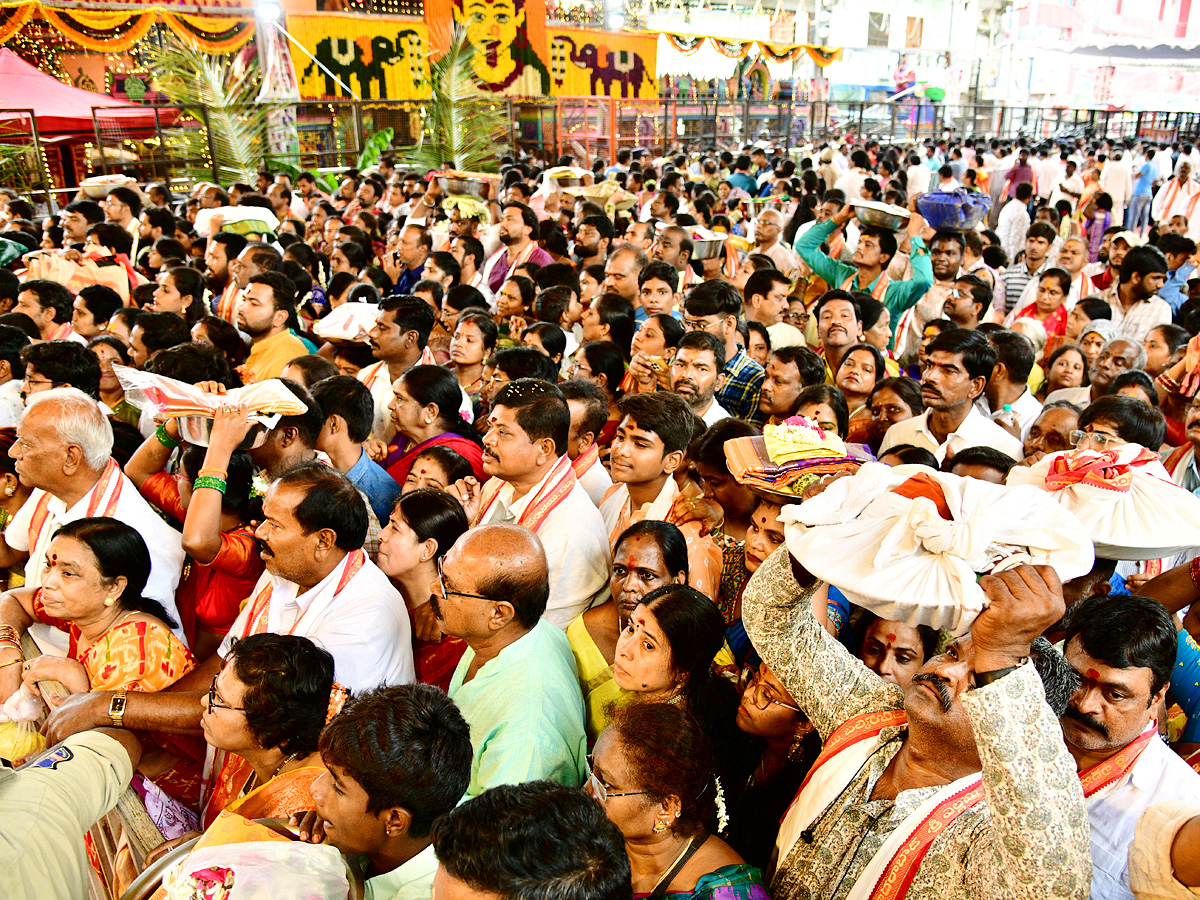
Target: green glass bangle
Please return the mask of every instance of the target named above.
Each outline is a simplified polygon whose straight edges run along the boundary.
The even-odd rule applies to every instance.
[[[162,446],[168,449],[174,449],[182,445],[183,441],[177,440],[171,437],[166,428],[165,424],[160,424],[156,430],[155,436]]]
[[[193,490],[197,490],[203,488],[208,488],[216,490],[223,494],[226,492],[226,480],[208,476],[201,476],[196,478],[193,484]]]

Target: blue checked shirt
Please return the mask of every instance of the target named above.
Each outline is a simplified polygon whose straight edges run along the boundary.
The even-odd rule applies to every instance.
[[[765,374],[763,367],[748,356],[743,347],[739,345],[737,354],[728,361],[724,368],[725,381],[722,387],[716,391],[716,400],[730,415],[761,426],[766,420],[766,416],[759,411],[759,401]]]

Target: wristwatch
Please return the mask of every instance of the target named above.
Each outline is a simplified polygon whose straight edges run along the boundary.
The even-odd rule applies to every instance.
[[[975,673],[975,682],[974,689],[979,689],[988,685],[1017,670],[1022,667],[1027,660],[1023,660],[1020,665],[984,672],[979,672]]]
[[[114,693],[111,699],[108,711],[109,718],[113,727],[119,728],[123,728],[123,717],[126,706],[127,698],[127,693],[124,689]]]

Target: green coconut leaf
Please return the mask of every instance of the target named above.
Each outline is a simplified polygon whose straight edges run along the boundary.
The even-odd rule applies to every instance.
[[[497,171],[497,143],[506,142],[508,125],[503,105],[482,97],[472,66],[474,51],[462,29],[456,29],[448,50],[431,64],[432,99],[423,107],[424,123],[420,139],[405,161],[409,167],[426,171],[447,167],[462,171]]]
[[[156,73],[156,85],[171,101],[203,122],[207,118],[207,135],[199,129],[172,129],[168,138],[172,149],[184,152],[192,159],[208,158],[211,147],[213,165],[221,182],[252,181],[266,154],[266,130],[270,115],[284,104],[256,103],[261,80],[257,59],[230,64],[228,57],[210,56],[194,44],[173,39],[150,51],[151,69]],[[194,165],[193,177],[211,177],[213,171]]]

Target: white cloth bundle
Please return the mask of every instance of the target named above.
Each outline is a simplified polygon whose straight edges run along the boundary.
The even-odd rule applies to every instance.
[[[316,845],[298,842],[254,841],[197,848],[165,875],[162,885],[168,900],[188,900],[199,896],[240,900],[278,900],[282,898],[310,898],[314,900],[341,900],[350,894],[346,866],[340,853],[330,845]]]
[[[361,302],[347,302],[329,312],[326,316],[314,324],[313,331],[317,336],[329,341],[356,342],[369,343],[368,332],[375,326],[379,313],[379,308],[376,304]]]
[[[785,506],[780,516],[790,553],[812,574],[838,587],[851,602],[869,609],[883,618],[963,633],[986,605],[986,597],[977,582],[977,575],[1023,563],[1052,565],[1063,581],[1088,573],[1094,561],[1091,543],[1080,521],[1038,490],[1028,487],[1014,488],[937,472],[921,466],[889,466],[868,462],[853,475],[838,479],[818,495],[798,505]],[[952,519],[943,518],[936,503],[926,496],[906,497],[892,491],[915,476],[925,476],[942,496]]]
[[[1008,475],[1008,485],[1031,485],[1047,492],[1050,497],[1080,520],[1094,543],[1097,557],[1121,560],[1161,559],[1200,545],[1200,499],[1173,482],[1157,455],[1138,444],[1126,444],[1103,452],[1092,450],[1067,450],[1049,455],[1030,467],[1015,466]]]

